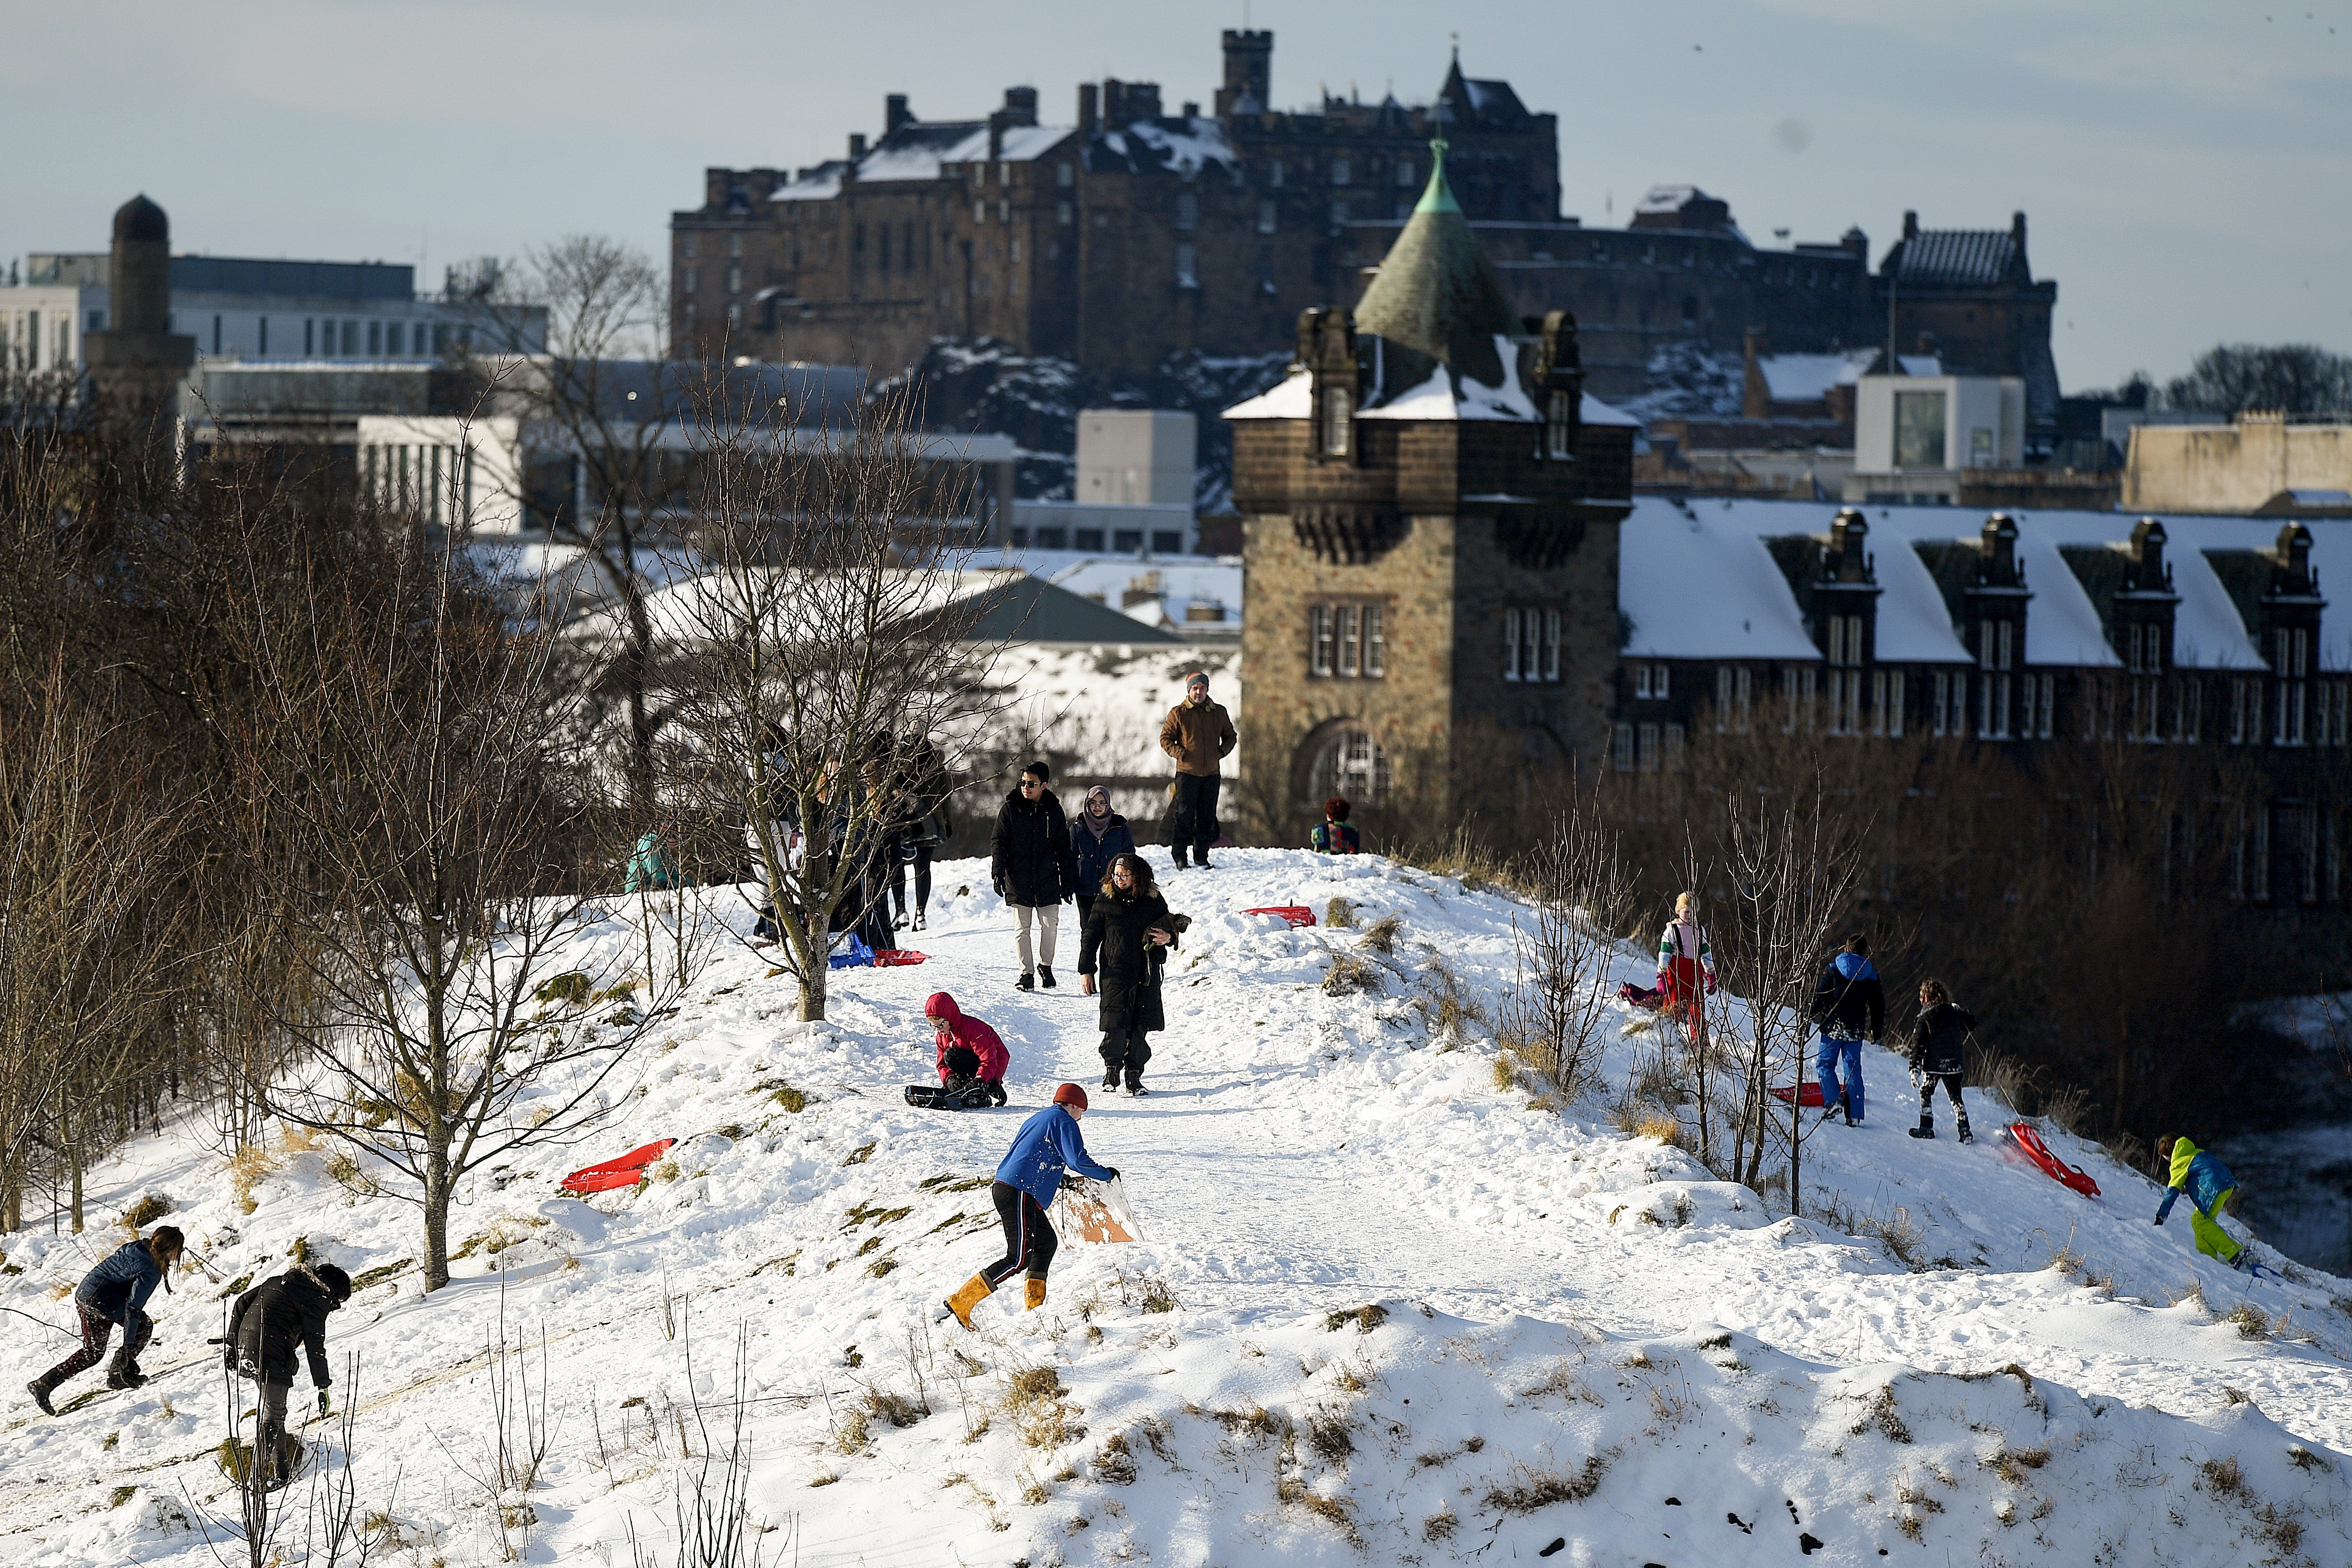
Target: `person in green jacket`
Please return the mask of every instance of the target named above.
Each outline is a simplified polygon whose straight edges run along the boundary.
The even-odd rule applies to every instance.
[[[2186,1192],[2193,1207],[2192,1232],[2199,1250],[2240,1270],[2248,1262],[2242,1245],[2218,1225],[2218,1217],[2235,1197],[2236,1179],[2216,1156],[2200,1149],[2185,1136],[2168,1134],[2158,1140],[2156,1150],[2160,1160],[2168,1160],[2168,1187],[2154,1222],[2162,1227],[2176,1200]]]

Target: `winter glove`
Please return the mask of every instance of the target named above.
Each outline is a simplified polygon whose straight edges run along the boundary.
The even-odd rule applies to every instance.
[[[319,1416],[323,1418],[329,1416],[331,1411],[330,1391],[321,1388],[317,1394],[316,1403]]]
[[[1923,1074],[1918,1066],[1915,1065],[1910,1068],[1910,1079],[1913,1087],[1916,1091],[1923,1087]]]
[[[1073,1192],[1082,1190],[1083,1183],[1081,1178],[1074,1175],[1066,1174],[1059,1183],[1060,1190]]]
[[[1119,1179],[1120,1173],[1117,1167],[1105,1166],[1109,1173],[1108,1180],[1116,1181]]]
[[[1006,899],[1006,884],[1003,879],[1000,878],[994,880],[992,883],[993,890],[998,897],[1002,900]]]

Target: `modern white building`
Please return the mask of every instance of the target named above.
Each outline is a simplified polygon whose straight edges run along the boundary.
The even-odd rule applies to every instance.
[[[397,363],[438,361],[483,329],[483,307],[472,301],[418,297],[409,265],[179,256],[172,257],[170,331],[194,337],[199,361],[355,361]],[[107,329],[110,311],[110,257],[105,252],[30,255],[17,283],[0,287],[0,351],[17,371],[82,369],[82,334]],[[545,310],[535,307],[512,307],[484,350],[539,351],[545,344]]]
[[[1947,375],[1862,376],[1857,387],[1854,465],[1844,485],[1848,501],[1922,504],[1956,502],[1965,470],[2013,470],[2022,466],[2026,392],[2021,378]]]
[[[1078,414],[1074,500],[1021,501],[1013,507],[1009,542],[1013,549],[1136,556],[1190,554],[1197,549],[1194,505],[1198,423],[1192,413],[1176,411],[1088,409]]]

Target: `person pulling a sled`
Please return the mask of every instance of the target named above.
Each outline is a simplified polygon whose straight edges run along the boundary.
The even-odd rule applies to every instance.
[[[1885,999],[1880,979],[1868,956],[1868,938],[1858,933],[1847,939],[1843,949],[1819,977],[1811,1015],[1822,1031],[1817,1068],[1825,1108],[1843,1108],[1849,1127],[1864,1123],[1865,1100],[1861,1064],[1862,1042],[1883,1040]],[[1841,1057],[1843,1062],[1843,1083],[1840,1072]]]
[[[1045,1212],[1069,1173],[1102,1181],[1118,1180],[1118,1169],[1095,1163],[1086,1149],[1078,1124],[1087,1109],[1087,1093],[1076,1083],[1064,1082],[1056,1089],[1052,1104],[1025,1119],[994,1176],[990,1194],[1005,1235],[1005,1256],[973,1276],[943,1304],[963,1328],[971,1329],[975,1307],[1016,1274],[1026,1272],[1024,1310],[1034,1310],[1045,1301],[1047,1273],[1059,1242]]]
[[[1716,993],[1717,980],[1710,947],[1697,916],[1697,894],[1686,891],[1677,894],[1674,915],[1661,937],[1656,977],[1661,1007],[1669,1017],[1680,1012],[1695,1043],[1704,1043],[1706,1030],[1705,998]]]
[[[147,1380],[137,1365],[137,1357],[152,1338],[152,1321],[142,1309],[159,1283],[170,1293],[169,1270],[179,1261],[185,1242],[181,1229],[163,1225],[144,1240],[131,1240],[115,1250],[86,1274],[73,1294],[82,1343],[79,1350],[27,1385],[34,1401],[45,1415],[56,1416],[48,1396],[64,1381],[99,1364],[114,1327],[121,1325],[124,1336],[107,1370],[106,1387],[132,1390]]]
[[[1165,1028],[1160,980],[1166,950],[1174,945],[1183,922],[1171,914],[1148,862],[1139,854],[1123,853],[1113,859],[1082,936],[1078,967],[1083,995],[1099,994],[1098,1024],[1104,1034],[1099,1051],[1105,1065],[1104,1088],[1118,1087],[1122,1075],[1129,1095],[1143,1095],[1142,1072],[1151,1055],[1148,1034]]]
[[[989,1101],[999,1107],[1008,1103],[1003,1080],[1009,1065],[1009,1052],[998,1032],[985,1022],[962,1012],[951,995],[943,991],[929,997],[924,1012],[935,1028],[938,1051],[937,1068],[943,1089],[958,1097],[976,1087],[985,1091]]]
[[[324,1338],[327,1316],[346,1303],[353,1290],[348,1273],[333,1264],[308,1264],[269,1278],[239,1296],[231,1312],[224,1354],[226,1366],[256,1384],[260,1410],[257,1450],[269,1466],[264,1484],[275,1484],[289,1478],[285,1428],[287,1406],[295,1372],[297,1347],[306,1352],[320,1416],[330,1413],[330,1377]]]
[[[2156,1145],[2158,1160],[2168,1162],[2168,1189],[2153,1223],[2161,1228],[2178,1198],[2186,1194],[2193,1206],[2192,1232],[2199,1252],[2221,1260],[2233,1269],[2245,1270],[2250,1262],[2242,1245],[2217,1223],[2225,1207],[2234,1203],[2237,1185],[2233,1175],[2214,1155],[2197,1146],[2185,1136],[2166,1134]]]
[[[1967,1042],[1976,1022],[1970,1013],[1954,1004],[1942,982],[1931,978],[1922,983],[1919,993],[1920,1010],[1909,1055],[1910,1066],[1920,1094],[1920,1120],[1911,1137],[1934,1139],[1933,1100],[1939,1082],[1948,1092],[1957,1121],[1958,1141],[1964,1145],[1973,1141],[1962,1092]]]

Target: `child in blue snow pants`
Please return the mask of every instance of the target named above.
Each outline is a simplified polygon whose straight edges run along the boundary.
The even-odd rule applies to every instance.
[[[1861,1123],[1864,1118],[1865,1096],[1861,1064],[1861,1050],[1864,1042],[1858,1039],[1843,1039],[1824,1033],[1822,1037],[1817,1062],[1817,1075],[1822,1085],[1824,1105],[1833,1110],[1839,1106],[1843,1095],[1847,1114],[1853,1122]],[[1844,1062],[1841,1074],[1840,1059]]]

